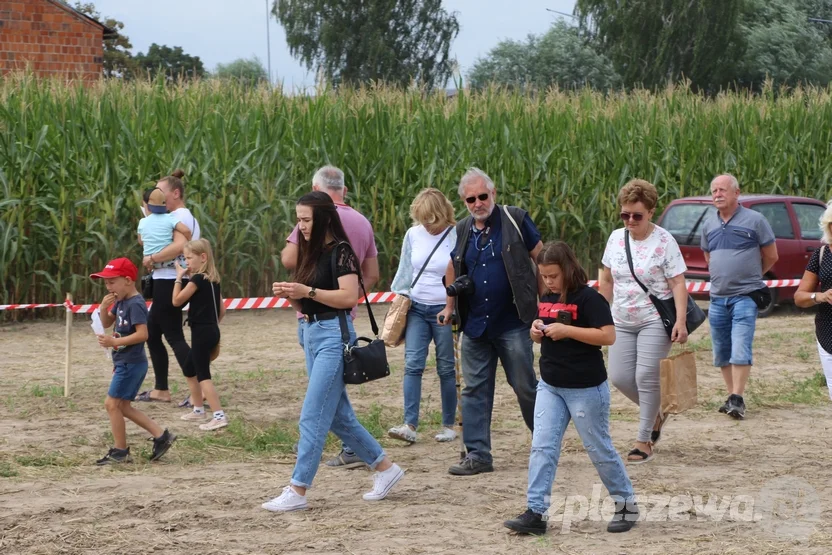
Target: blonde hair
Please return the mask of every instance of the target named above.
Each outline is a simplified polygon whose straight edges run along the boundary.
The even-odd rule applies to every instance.
[[[826,209],[819,221],[819,226],[822,232],[822,243],[829,245],[832,244],[832,232],[830,232],[830,224],[832,224],[832,201],[829,201]]]
[[[206,258],[205,263],[198,269],[190,268],[191,275],[198,274],[202,274],[210,281],[216,283],[220,283],[220,277],[215,264],[210,242],[206,239],[202,239],[193,240],[187,243],[183,248],[189,250],[196,255],[206,254]]]
[[[634,204],[641,201],[648,211],[652,210],[656,207],[658,199],[658,194],[654,185],[643,179],[632,179],[623,186],[618,195],[618,201],[620,206],[627,204]]]
[[[423,225],[430,232],[438,232],[456,224],[453,206],[446,196],[439,190],[435,188],[426,188],[419,192],[412,202],[410,208],[410,215],[415,225]]]

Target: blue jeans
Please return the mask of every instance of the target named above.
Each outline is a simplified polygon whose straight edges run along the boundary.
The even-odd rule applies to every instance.
[[[631,501],[634,497],[634,491],[623,462],[613,446],[609,431],[610,391],[607,381],[596,387],[574,389],[554,387],[540,380],[537,390],[533,437],[529,465],[527,499],[527,507],[536,513],[543,514],[549,509],[551,492],[557,469],[564,434],[571,419],[601,480],[618,507],[622,501]]]
[[[515,391],[525,423],[531,431],[534,426],[534,412],[537,381],[533,365],[534,361],[531,338],[527,326],[503,332],[500,336],[490,339],[485,335],[474,340],[463,334],[461,346],[461,362],[465,385],[462,394],[463,440],[469,456],[486,463],[492,463],[490,430],[495,389],[496,367],[499,359],[505,371],[508,383]]]
[[[730,365],[753,365],[752,348],[758,310],[756,303],[749,296],[737,296],[720,298],[711,297],[708,314],[715,367],[724,367]]]
[[[303,323],[303,338],[309,381],[299,421],[300,436],[297,461],[292,475],[291,484],[299,487],[310,488],[317,471],[328,432],[333,432],[373,469],[382,461],[385,455],[381,446],[358,421],[348,399],[343,376],[343,352],[339,319]],[[348,320],[351,339],[355,338],[352,322]]]
[[[304,347],[304,335],[303,337],[305,320],[302,316],[298,320],[298,328],[297,332],[298,336],[298,342],[302,349]],[[350,455],[354,456],[355,454],[346,444],[342,443],[342,449],[346,455]],[[350,318],[350,322],[352,321]]]
[[[446,427],[453,427],[457,401],[454,362],[453,336],[451,327],[439,325],[436,320],[438,314],[446,305],[427,305],[413,301],[407,316],[405,335],[405,372],[403,383],[405,414],[405,423],[418,428],[421,394],[422,376],[424,371],[430,343],[432,338],[436,348],[436,366],[439,377],[442,408],[442,424]]]

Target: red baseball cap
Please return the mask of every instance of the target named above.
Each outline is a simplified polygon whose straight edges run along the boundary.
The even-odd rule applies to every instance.
[[[102,271],[89,276],[94,279],[98,278],[102,279],[120,277],[125,277],[135,281],[137,280],[138,272],[137,268],[128,258],[117,258],[107,263]]]

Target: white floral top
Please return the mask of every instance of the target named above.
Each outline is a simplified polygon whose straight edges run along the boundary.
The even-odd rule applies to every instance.
[[[614,285],[612,311],[613,319],[616,324],[639,325],[660,318],[648,295],[637,283],[630,272],[624,244],[624,227],[616,230],[610,235],[601,263],[611,269]],[[684,273],[687,268],[677,242],[669,232],[656,225],[650,235],[641,242],[629,237],[634,269],[639,279],[651,293],[662,299],[667,299],[673,296],[667,280]]]

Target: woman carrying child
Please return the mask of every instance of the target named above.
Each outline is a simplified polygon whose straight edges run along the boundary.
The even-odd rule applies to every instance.
[[[228,425],[228,419],[221,407],[219,397],[211,380],[210,365],[213,350],[219,347],[220,337],[219,323],[224,316],[226,310],[221,298],[220,279],[216,267],[210,243],[205,238],[188,242],[183,249],[184,256],[188,266],[184,268],[176,261],[176,278],[173,289],[172,305],[178,308],[189,302],[189,320],[192,333],[191,348],[183,369],[189,387],[191,400],[206,399],[213,410],[213,418],[206,423],[207,415],[202,404],[194,403],[192,410],[181,417],[184,421],[204,422],[199,428],[208,431],[220,429]],[[183,278],[190,273],[190,281],[183,287]]]
[[[532,340],[541,345],[540,374],[535,407],[534,429],[529,465],[526,512],[503,524],[517,533],[541,535],[546,532],[545,515],[549,508],[552,487],[557,469],[564,434],[571,419],[601,479],[615,502],[615,515],[606,529],[610,532],[625,532],[634,526],[639,514],[631,482],[621,459],[613,446],[609,431],[610,393],[601,347],[615,342],[615,330],[609,305],[601,294],[587,285],[587,275],[568,245],[559,241],[544,245],[537,258],[539,272],[548,291],[540,300],[538,318],[533,322],[530,332]]]

